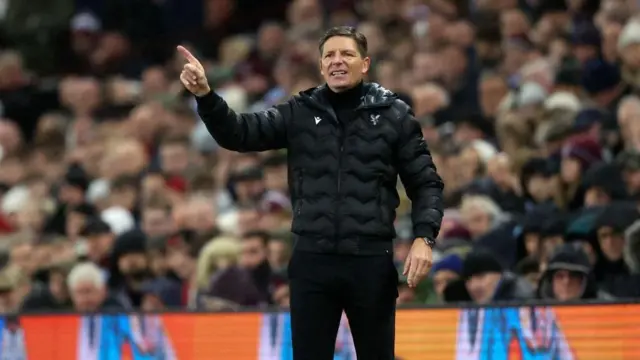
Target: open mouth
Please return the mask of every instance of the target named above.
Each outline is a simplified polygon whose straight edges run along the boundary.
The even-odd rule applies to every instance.
[[[344,70],[338,70],[330,72],[330,76],[342,76],[347,74],[348,73]]]

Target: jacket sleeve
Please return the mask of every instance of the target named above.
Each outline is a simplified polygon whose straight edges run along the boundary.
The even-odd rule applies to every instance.
[[[420,127],[410,110],[407,110],[400,124],[399,144],[397,154],[397,169],[408,196],[412,203],[412,218],[414,237],[424,237],[435,240],[439,232],[443,215],[443,191],[444,185],[437,172]]]
[[[292,102],[286,102],[261,112],[239,114],[233,111],[221,97],[212,91],[207,95],[196,98],[198,113],[210,133],[219,145],[226,149],[239,152],[250,152],[281,149],[287,147],[287,124],[291,117]]]

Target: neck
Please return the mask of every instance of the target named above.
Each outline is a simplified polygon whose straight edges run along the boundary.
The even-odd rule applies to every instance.
[[[355,108],[360,104],[363,93],[363,82],[359,82],[354,86],[348,89],[344,89],[340,91],[337,91],[327,87],[327,97],[330,103],[335,107],[351,107]]]

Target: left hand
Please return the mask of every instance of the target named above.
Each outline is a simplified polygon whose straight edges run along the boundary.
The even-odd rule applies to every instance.
[[[410,288],[415,288],[428,273],[432,265],[433,260],[432,255],[432,250],[422,238],[416,238],[414,241],[406,260],[403,272],[403,275],[407,277],[407,282]]]

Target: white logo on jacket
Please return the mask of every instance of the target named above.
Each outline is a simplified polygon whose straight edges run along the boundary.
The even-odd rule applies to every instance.
[[[380,116],[379,114],[373,115],[374,114],[370,115],[370,120],[371,122],[374,126],[378,124]]]

